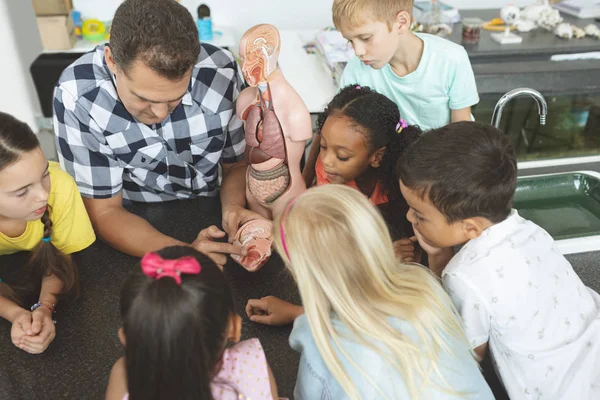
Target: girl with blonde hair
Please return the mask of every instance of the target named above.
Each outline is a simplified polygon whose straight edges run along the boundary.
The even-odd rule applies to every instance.
[[[402,264],[397,261],[386,224],[378,212],[361,193],[343,185],[327,185],[310,189],[293,201],[275,222],[274,234],[276,246],[298,284],[304,307],[299,307],[273,297],[249,300],[246,310],[250,319],[256,322],[277,325],[294,322],[289,345],[301,354],[298,376],[294,395],[295,399],[394,399],[403,398],[418,399],[493,399],[493,395],[481,374],[450,300],[434,277],[422,266],[415,264]]]

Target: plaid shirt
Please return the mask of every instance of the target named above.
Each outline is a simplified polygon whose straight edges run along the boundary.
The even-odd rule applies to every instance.
[[[83,197],[100,199],[113,197],[122,191],[124,199],[141,202],[156,202],[216,195],[218,191],[218,162],[233,163],[242,159],[245,149],[243,123],[235,116],[235,101],[240,92],[243,81],[236,62],[229,52],[207,44],[202,44],[198,62],[195,66],[188,89],[181,102],[163,122],[149,126],[137,121],[126,109],[117,94],[112,75],[104,60],[104,44],[84,55],[62,73],[55,92],[54,103],[54,124],[61,167],[73,176]]]

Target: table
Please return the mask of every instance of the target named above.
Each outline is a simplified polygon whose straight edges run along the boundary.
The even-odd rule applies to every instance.
[[[589,38],[568,41],[557,37],[552,33],[540,29],[527,33],[519,33],[523,38],[523,43],[516,45],[501,45],[491,39],[490,32],[482,31],[481,38],[478,44],[465,46],[472,64],[480,95],[497,97],[516,87],[533,87],[545,94],[556,93],[593,93],[600,90],[600,62],[596,60],[585,60],[550,62],[550,56],[557,54],[570,54],[600,51],[600,40]],[[316,30],[281,30],[282,48],[279,59],[279,64],[284,75],[307,105],[311,113],[320,113],[337,91],[330,72],[326,70],[319,55],[308,55],[302,46],[314,40]],[[499,10],[461,10],[461,17],[479,17],[485,20],[489,20],[498,16]],[[461,45],[462,25],[457,23],[448,39]],[[591,20],[580,20],[564,14],[565,21],[582,27],[595,21]]]
[[[480,41],[475,45],[464,45],[473,63],[480,63],[486,61],[495,63],[502,58],[509,58],[513,61],[530,61],[537,60],[548,61],[553,54],[570,54],[600,51],[600,42],[593,38],[588,37],[580,39],[565,40],[558,37],[552,33],[542,29],[537,29],[527,33],[513,32],[524,38],[521,44],[508,44],[502,45],[494,41],[488,31],[482,30]],[[499,17],[499,10],[489,9],[485,10],[460,10],[462,18],[478,17],[486,21]],[[595,22],[593,19],[579,19],[563,13],[561,15],[566,22],[582,27]],[[462,37],[462,25],[457,24],[448,39],[461,45]]]
[[[10,324],[3,319],[0,323],[0,399],[103,399],[111,367],[122,354],[122,349],[116,334],[121,323],[119,309],[120,288],[129,271],[136,265],[136,259],[113,250],[98,240],[94,245],[74,257],[80,268],[82,295],[77,302],[68,305],[60,304],[57,311],[57,336],[46,352],[40,355],[30,355],[15,347],[10,341]],[[291,326],[273,327],[255,324],[246,317],[244,310],[247,299],[273,295],[300,305],[299,295],[294,281],[286,271],[280,258],[276,255],[258,272],[251,274],[233,262],[226,264],[225,271],[231,286],[236,309],[243,319],[243,339],[256,337],[260,339],[278,384],[281,396],[291,396],[295,382],[299,357],[287,344]],[[189,242],[195,237],[200,229],[212,224],[220,224],[221,219],[219,199],[205,199],[131,206],[131,211],[147,219],[163,232]],[[7,270],[17,268],[26,258],[25,253],[0,258],[0,276],[6,276]]]

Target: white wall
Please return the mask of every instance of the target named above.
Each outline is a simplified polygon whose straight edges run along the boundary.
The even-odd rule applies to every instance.
[[[332,25],[331,16],[331,7],[334,0],[303,0],[297,1],[278,0],[179,0],[195,17],[197,6],[203,3],[210,7],[214,25],[231,26],[240,37],[249,28],[256,24],[267,22],[275,24],[279,29],[310,28],[317,28]],[[91,17],[103,20],[110,20],[115,10],[123,0],[74,0],[74,6],[82,12],[84,18]],[[443,0],[448,4],[460,8],[478,9],[493,8],[499,8],[509,2],[518,5],[526,5],[536,0]]]
[[[21,0],[0,0],[0,111],[9,113],[29,124],[34,130],[38,129],[34,118],[42,113],[29,70],[31,64],[42,50],[42,46],[37,27],[31,1]]]
[[[301,1],[279,0],[256,0],[252,2],[248,0],[179,0],[196,18],[197,8],[200,4],[207,4],[210,8],[214,25],[228,26],[234,28],[235,32],[241,36],[247,29],[256,24],[267,22],[272,23],[283,29],[304,28],[315,28],[331,25],[331,7],[334,0],[305,0]],[[81,11],[83,18],[93,17],[102,20],[110,20],[114,12],[122,0],[104,0],[100,2],[96,0],[74,0],[74,7]]]

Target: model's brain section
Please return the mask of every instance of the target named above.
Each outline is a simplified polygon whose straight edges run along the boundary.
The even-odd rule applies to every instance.
[[[246,49],[244,71],[247,79],[251,85],[255,85],[266,80],[266,78],[274,68],[277,61],[276,54],[279,48],[279,36],[277,30],[271,26],[259,26],[249,31],[246,41]]]

